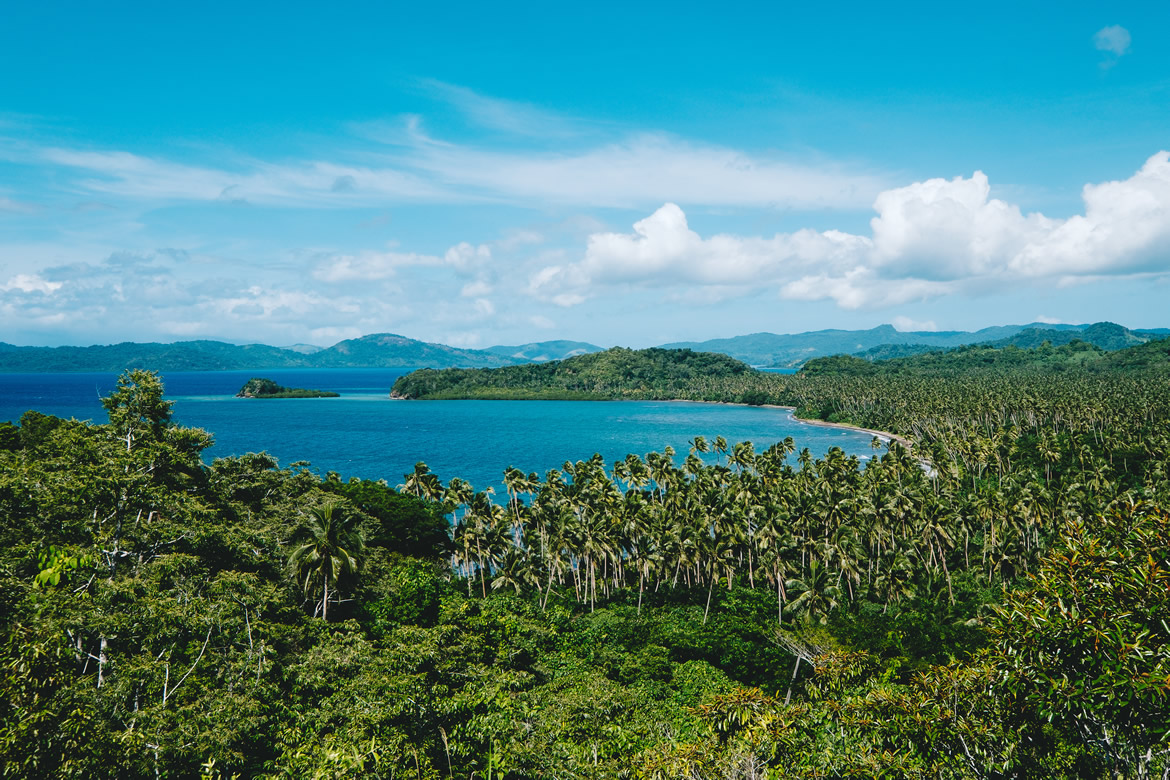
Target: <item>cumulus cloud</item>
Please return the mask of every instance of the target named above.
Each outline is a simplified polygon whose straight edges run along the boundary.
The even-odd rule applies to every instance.
[[[527,291],[533,296],[561,306],[577,305],[604,287],[616,285],[700,285],[724,289],[742,284],[745,290],[772,285],[783,297],[802,300],[831,299],[844,308],[892,306],[1004,281],[1072,283],[1090,277],[1170,272],[1170,153],[1163,151],[1153,156],[1129,179],[1086,185],[1083,190],[1084,213],[1063,220],[1023,211],[1016,205],[991,197],[989,179],[978,170],[970,178],[933,179],[882,192],[876,197],[870,235],[804,230],[767,237],[701,236],[689,227],[683,209],[670,202],[633,226],[633,233],[597,233],[589,237],[581,260],[545,265],[530,276]]]
[[[900,316],[893,317],[892,324],[899,332],[932,332],[940,330],[934,320],[917,321],[905,316]]]
[[[19,291],[25,293],[31,293],[52,294],[63,286],[63,282],[49,281],[36,274],[18,274],[8,279],[5,284],[0,285],[0,289],[6,292],[13,291]]]
[[[160,250],[153,252],[115,252],[103,258],[89,258],[0,276],[0,327],[14,343],[76,343],[155,340],[163,337],[240,339],[242,335],[268,344],[322,339],[324,334],[343,331],[348,335],[398,329],[398,325],[414,316],[408,304],[399,297],[302,288],[303,276],[289,277],[283,265],[270,274],[255,266],[247,268],[246,278],[236,278],[231,269],[239,265],[181,250]],[[0,257],[13,256],[8,247],[0,247]],[[191,261],[174,261],[175,257],[188,257]]]

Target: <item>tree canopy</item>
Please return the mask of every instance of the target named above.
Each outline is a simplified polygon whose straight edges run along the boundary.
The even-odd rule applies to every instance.
[[[778,380],[804,411],[902,434],[864,462],[837,449],[815,454],[786,442],[729,442],[716,435],[692,437],[690,451],[634,454],[613,463],[585,455],[541,476],[513,466],[504,476],[507,496],[475,491],[456,475],[437,476],[421,462],[399,487],[280,465],[263,452],[203,462],[210,433],[175,425],[157,375],[130,372],[106,402],[110,422],[98,425],[30,413],[0,433],[0,774],[15,777],[643,777],[1145,778],[1170,771],[1170,556],[1170,400],[1161,363],[1129,357],[1122,370],[814,372]],[[676,387],[685,392],[776,391],[731,364],[721,378],[696,358]]]

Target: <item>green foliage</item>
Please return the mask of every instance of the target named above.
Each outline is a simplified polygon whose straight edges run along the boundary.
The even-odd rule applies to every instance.
[[[383,482],[319,478],[302,465],[282,470],[264,453],[200,462],[209,435],[172,424],[157,376],[128,373],[108,403],[110,424],[92,425],[29,413],[0,453],[0,775],[16,777],[588,777],[1045,777],[1150,776],[1167,767],[1170,564],[1170,407],[1155,360],[1135,370],[932,370],[763,377],[735,370],[718,379],[677,376],[680,393],[762,392],[822,416],[896,431],[914,439],[913,451],[894,442],[865,465],[835,449],[818,458],[783,441],[767,448],[695,436],[693,453],[712,452],[715,464],[665,451],[606,464],[597,456],[539,476],[509,468],[502,504],[456,479],[444,486],[420,463],[398,493]],[[619,352],[594,380],[629,358]]]
[[[0,450],[5,450],[9,451],[18,449],[22,447],[21,436],[21,429],[10,422],[0,422]]]
[[[50,545],[38,555],[38,566],[39,570],[33,581],[35,587],[55,587],[61,584],[63,579],[67,579],[69,574],[79,570],[88,570],[95,562],[91,556],[68,551]]]
[[[278,368],[396,367],[499,366],[522,361],[480,350],[464,350],[440,344],[431,344],[391,334],[382,333],[345,340],[325,349],[309,353],[258,344],[239,345],[206,340],[169,343],[126,343],[80,347],[15,347],[0,343],[0,372],[118,372],[139,368],[164,371],[256,370]]]
[[[21,416],[19,428],[19,448],[34,449],[44,442],[54,429],[65,421],[60,418],[31,410]],[[4,449],[17,449],[17,447],[8,446]]]
[[[1147,774],[1153,766],[1170,767],[1170,514],[1151,506],[1117,506],[1092,523],[1073,522],[1064,530],[1057,545],[1022,589],[1007,593],[1004,605],[996,608],[991,624],[995,642],[995,658],[1008,689],[1040,714],[1077,732],[1109,766]]]
[[[393,397],[437,399],[447,398],[591,400],[611,398],[671,399],[693,391],[698,386],[752,372],[747,365],[723,355],[682,350],[613,348],[602,352],[580,355],[548,363],[487,369],[420,370],[399,378],[392,389]]]
[[[396,491],[381,481],[351,479],[347,482],[328,480],[321,486],[343,497],[366,516],[361,527],[367,546],[380,547],[405,555],[423,558],[443,558],[451,552],[451,541],[448,531],[448,524],[441,510],[436,504]]]
[[[282,386],[270,379],[262,378],[253,378],[248,380],[237,394],[237,397],[252,398],[266,398],[270,399],[283,398],[324,398],[339,397],[338,393],[330,391],[312,390],[297,388],[290,388]]]
[[[118,437],[125,437],[128,451],[135,440],[149,436],[157,440],[170,421],[173,402],[163,399],[164,386],[155,371],[133,370],[120,376],[116,390],[101,401],[108,414],[110,424]]]
[[[435,625],[439,616],[442,596],[447,590],[445,580],[434,563],[414,558],[399,558],[390,563],[379,579],[379,587],[383,592],[382,596],[369,595],[365,608],[370,617],[372,630],[384,632],[388,626],[402,624],[428,627]]]
[[[293,548],[289,556],[289,564],[302,588],[306,598],[314,602],[314,614],[327,620],[329,603],[338,597],[338,589],[346,578],[351,578],[357,574],[365,544],[358,527],[359,518],[338,501],[329,499],[323,503],[309,508],[303,525],[293,535]]]

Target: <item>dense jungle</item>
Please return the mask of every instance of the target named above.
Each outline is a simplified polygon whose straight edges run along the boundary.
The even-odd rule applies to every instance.
[[[0,611],[6,630],[0,665],[0,753],[5,777],[762,778],[979,778],[1170,777],[1170,409],[1168,341],[1108,353],[1080,342],[1028,350],[978,347],[874,362],[842,357],[813,361],[794,376],[756,372],[726,357],[672,350],[613,350],[541,366],[410,374],[394,386],[398,397],[671,398],[794,406],[800,416],[890,432],[866,463],[833,449],[819,458],[791,442],[728,442],[715,431],[693,436],[689,450],[632,454],[612,464],[586,454],[542,475],[510,467],[504,493],[477,492],[457,475],[435,475],[421,462],[412,473],[366,482],[254,454],[202,462],[211,433],[176,425],[157,374],[129,371],[104,403],[110,422],[96,425],[31,413],[0,429]]]

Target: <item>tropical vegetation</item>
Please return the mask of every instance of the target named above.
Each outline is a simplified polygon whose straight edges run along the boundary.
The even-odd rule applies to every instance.
[[[157,375],[129,372],[106,402],[109,424],[93,425],[30,413],[0,431],[0,609],[7,631],[0,661],[0,771],[14,777],[76,776],[583,778],[840,777],[979,778],[1165,777],[1170,771],[1170,404],[1165,342],[1106,355],[1074,343],[985,360],[981,352],[909,357],[861,370],[851,361],[826,361],[794,376],[769,375],[699,353],[598,353],[534,374],[554,390],[635,397],[640,392],[786,402],[810,418],[839,420],[901,434],[913,447],[876,439],[870,459],[796,449],[794,441],[743,443],[694,434],[687,451],[573,460],[542,475],[509,467],[501,495],[419,465],[398,486],[323,475],[258,454],[201,462],[211,434],[174,425]],[[578,386],[563,367],[586,357],[594,373]]]
[[[339,397],[338,393],[330,391],[314,390],[299,388],[292,388],[281,386],[273,380],[265,378],[253,378],[248,380],[237,394],[237,397],[273,399],[280,398],[316,398]]]

